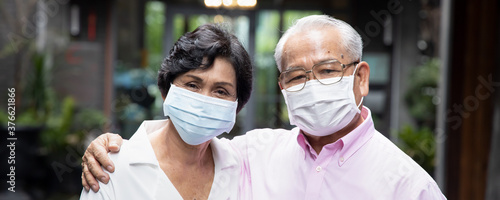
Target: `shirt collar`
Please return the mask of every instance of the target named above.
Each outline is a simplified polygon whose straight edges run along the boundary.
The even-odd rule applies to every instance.
[[[373,135],[375,130],[373,122],[371,115],[371,111],[367,107],[363,106],[361,114],[364,120],[361,124],[348,134],[341,138],[344,144],[343,148],[340,155],[344,157],[344,162],[339,161],[339,166],[346,162],[353,155],[370,139],[371,139]]]
[[[167,120],[145,120],[140,126],[134,135],[130,138],[129,143],[131,150],[131,154],[129,158],[129,164],[149,164],[159,166],[159,164],[151,144],[149,140],[148,135],[164,127]],[[217,168],[221,170],[232,167],[237,165],[237,156],[234,155],[234,150],[231,149],[227,141],[222,141],[217,138],[213,138],[211,142],[211,146],[215,164]]]
[[[129,158],[129,164],[149,164],[159,166],[158,162],[151,144],[149,140],[148,135],[162,128],[165,124],[166,120],[145,120],[140,126],[134,135],[129,140],[130,149],[131,154]]]
[[[297,133],[297,141],[300,147],[303,149],[304,153],[304,159],[306,159],[306,155],[311,155],[315,160],[317,156],[315,150],[313,149],[303,133],[297,126],[296,128],[292,129],[292,133],[293,131],[296,135]]]
[[[297,141],[299,145],[303,150],[304,154],[304,159],[306,159],[307,152],[312,153],[311,150],[309,142],[306,139],[304,135],[301,130],[297,127],[291,130],[295,134],[297,134]]]
[[[339,161],[339,167],[344,163],[359,149],[373,136],[374,127],[371,115],[371,111],[366,107],[364,105],[361,111],[361,115],[364,120],[361,124],[349,133],[337,141],[333,143],[326,145],[322,148],[332,148],[334,149],[336,145],[341,149],[340,152],[344,158],[343,162]],[[316,153],[307,140],[305,136],[299,128],[295,128],[291,130],[297,135],[297,141],[299,145],[305,152],[304,156],[306,156],[308,153],[314,157],[317,157]]]

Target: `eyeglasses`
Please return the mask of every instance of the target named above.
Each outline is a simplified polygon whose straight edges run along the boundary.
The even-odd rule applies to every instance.
[[[314,65],[311,70],[307,71],[302,67],[294,67],[286,70],[281,73],[279,79],[280,84],[286,91],[293,92],[299,91],[304,88],[306,83],[309,79],[308,73],[312,73],[315,79],[317,79],[320,83],[325,85],[334,84],[341,80],[347,67],[359,64],[358,60],[349,64],[343,64],[336,60],[328,60],[321,62]]]

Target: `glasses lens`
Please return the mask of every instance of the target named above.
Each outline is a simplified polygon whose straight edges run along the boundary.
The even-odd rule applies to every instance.
[[[317,79],[324,79],[337,77],[341,77],[343,71],[341,63],[337,61],[333,61],[329,62],[317,65],[314,67],[313,71]]]
[[[343,74],[343,68],[340,62],[336,61],[331,61],[329,62],[323,63],[315,66],[313,70],[313,72],[315,76],[321,83],[326,84],[332,84],[338,82],[342,78]]]
[[[302,89],[307,79],[307,75],[304,69],[293,69],[282,73],[281,78],[281,84],[284,89],[288,91],[297,91]]]

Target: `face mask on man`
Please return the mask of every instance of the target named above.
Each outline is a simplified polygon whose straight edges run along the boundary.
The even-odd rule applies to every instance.
[[[287,106],[290,124],[298,126],[301,130],[315,136],[324,136],[332,134],[346,127],[360,111],[359,107],[363,100],[363,97],[357,106],[354,96],[353,88],[354,82],[354,74],[357,68],[357,64],[352,76],[348,76],[331,78],[325,82],[336,82],[335,84],[325,85],[316,80],[307,81],[303,89],[295,92],[289,92],[284,89],[282,91]],[[293,86],[297,88],[302,86]]]
[[[198,145],[207,141],[225,132],[229,132],[234,126],[236,117],[237,101],[230,101],[207,96],[181,88],[180,88],[172,84],[165,99],[163,106],[164,114],[169,117],[183,141],[191,145]]]

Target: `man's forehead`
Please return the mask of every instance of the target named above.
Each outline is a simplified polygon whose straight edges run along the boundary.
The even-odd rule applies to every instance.
[[[330,28],[325,29],[320,29],[322,30],[315,29],[308,31],[303,31],[292,34],[284,45],[283,50],[284,55],[283,58],[283,62],[293,62],[292,60],[298,59],[302,59],[306,57],[313,59],[340,59],[343,57],[342,54],[345,54],[342,50],[340,43],[335,30]]]
[[[322,29],[316,28],[309,30],[305,30],[296,32],[290,35],[285,44],[283,50],[284,52],[293,50],[295,48],[299,49],[306,46],[310,47],[319,48],[333,48],[337,49],[339,46],[341,38],[337,33],[336,29],[329,27],[327,27]]]

